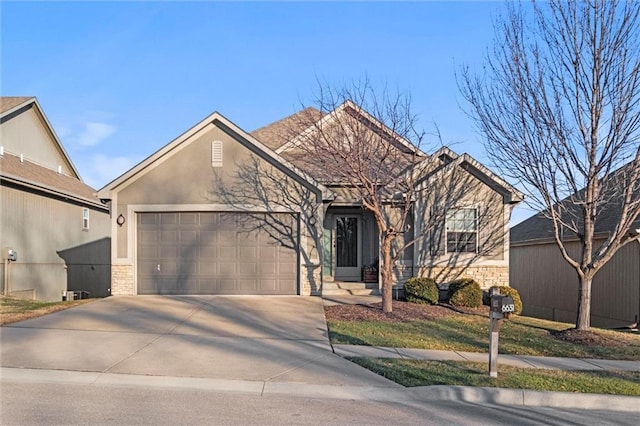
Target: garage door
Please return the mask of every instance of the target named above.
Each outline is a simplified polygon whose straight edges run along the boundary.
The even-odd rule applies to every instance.
[[[182,212],[178,213],[141,213],[137,215],[138,294],[297,294],[297,256],[298,238],[297,217],[288,213],[261,214],[209,212]]]

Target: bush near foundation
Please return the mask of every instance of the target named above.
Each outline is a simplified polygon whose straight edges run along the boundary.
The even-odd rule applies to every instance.
[[[487,291],[483,293],[483,304],[490,305],[490,295],[493,289],[499,289],[501,295],[508,295],[512,297],[514,301],[515,311],[512,313],[519,316],[522,312],[523,306],[519,292],[515,288],[504,286],[493,286]]]
[[[482,306],[483,292],[478,283],[474,280],[470,278],[462,278],[454,281],[449,284],[448,297],[450,303],[455,306],[476,308]]]
[[[413,303],[428,304],[434,305],[438,303],[439,295],[439,289],[437,283],[431,278],[422,278],[412,277],[406,281],[404,287],[406,300]]]

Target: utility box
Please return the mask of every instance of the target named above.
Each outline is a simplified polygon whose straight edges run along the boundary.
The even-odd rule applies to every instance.
[[[16,251],[12,249],[8,249],[7,252],[7,260],[15,262],[16,260],[17,262],[17,253]]]

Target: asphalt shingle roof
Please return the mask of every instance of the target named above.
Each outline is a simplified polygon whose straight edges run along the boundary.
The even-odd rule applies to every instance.
[[[23,103],[34,98],[32,97],[0,97],[0,114],[10,110]]]
[[[321,119],[325,114],[313,107],[308,107],[296,113],[270,124],[256,130],[251,133],[258,140],[274,151],[301,133],[309,127],[311,123],[315,122]]]
[[[94,189],[76,178],[65,175],[27,160],[21,162],[19,156],[13,155],[6,152],[0,158],[0,176],[3,178],[11,179],[28,184],[32,184],[57,191],[69,195],[84,199],[94,203],[99,202]]]
[[[544,214],[544,212],[540,212],[510,229],[510,237],[511,243],[516,243],[535,240],[553,238],[554,234],[552,223]],[[594,231],[598,234],[606,233],[614,230],[618,222],[622,206],[620,198],[613,198],[608,205],[602,207],[597,217]],[[567,198],[561,202],[567,204],[567,208],[573,217],[581,217],[580,207]],[[633,163],[629,163],[613,173],[620,174],[625,173],[629,168],[633,166]],[[636,198],[640,198],[640,182],[635,182],[637,189],[636,194]],[[640,227],[640,216],[634,223],[633,228]],[[583,191],[578,192],[578,199]]]

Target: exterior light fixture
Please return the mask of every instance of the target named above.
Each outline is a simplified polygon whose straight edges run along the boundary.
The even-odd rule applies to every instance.
[[[312,226],[315,226],[316,222],[316,218],[313,216],[312,216],[308,219],[308,223]]]
[[[121,214],[117,217],[116,222],[120,228],[125,222],[125,217]]]

